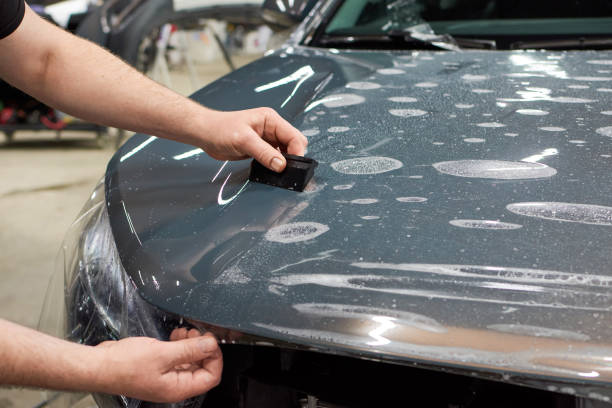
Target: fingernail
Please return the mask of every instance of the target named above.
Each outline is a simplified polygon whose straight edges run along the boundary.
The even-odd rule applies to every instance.
[[[283,161],[277,157],[276,157],[272,159],[270,165],[273,170],[277,172],[279,172],[282,170],[283,166]]]
[[[199,346],[203,352],[209,352],[214,346],[214,341],[209,338],[202,338],[198,343]]]

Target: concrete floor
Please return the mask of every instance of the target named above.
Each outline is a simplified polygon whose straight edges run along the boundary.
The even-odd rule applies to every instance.
[[[54,267],[54,261],[64,234],[77,214],[96,183],[102,177],[107,162],[115,151],[110,148],[101,149],[96,146],[93,133],[76,133],[63,135],[60,140],[55,140],[55,132],[16,133],[13,144],[5,144],[4,135],[0,136],[0,271],[4,283],[0,287],[0,317],[30,327],[37,326],[46,288]],[[0,388],[0,408],[33,407],[42,400],[40,391]],[[203,85],[230,71],[222,60],[198,67],[198,75]],[[192,87],[183,71],[176,71],[172,73],[173,83],[179,92],[188,93]],[[257,57],[236,57],[234,61],[238,66],[246,64]]]

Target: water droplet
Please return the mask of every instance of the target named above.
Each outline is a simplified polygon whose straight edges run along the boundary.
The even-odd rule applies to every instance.
[[[426,114],[427,114],[427,112],[423,110],[417,109],[392,109],[388,112],[395,116],[404,117],[411,117],[422,116]]]
[[[522,225],[491,220],[484,220],[462,219],[458,219],[449,221],[450,224],[454,226],[466,228],[480,229],[501,230],[510,230],[522,228]]]
[[[410,203],[419,203],[426,202],[428,199],[424,197],[398,197],[395,199],[399,202]]]
[[[363,90],[371,90],[380,88],[381,86],[380,84],[371,82],[364,82],[357,81],[355,82],[349,82],[346,86],[346,88],[352,89]]]
[[[601,206],[597,205],[554,202],[524,202],[520,203],[507,204],[506,208],[513,213],[525,216],[559,221],[572,222],[587,224],[612,226],[612,207]]]
[[[410,103],[417,102],[417,98],[411,97],[407,97],[399,96],[397,97],[391,97],[387,99],[390,100],[390,101],[400,103]]]
[[[436,163],[432,166],[441,173],[455,176],[473,178],[502,179],[510,180],[513,179],[529,179],[551,177],[557,173],[555,169],[540,163],[516,162],[508,161],[486,160],[462,160]]]
[[[542,116],[547,115],[550,113],[549,112],[537,109],[519,109],[515,112],[523,115]]]
[[[402,167],[403,163],[393,158],[372,156],[374,157],[365,157],[355,158],[339,161],[331,164],[332,168],[337,171],[346,174],[378,174],[398,169]]]
[[[314,238],[328,231],[329,227],[326,225],[315,222],[295,222],[274,227],[267,231],[265,238],[269,241],[283,243],[291,243],[309,240]]]

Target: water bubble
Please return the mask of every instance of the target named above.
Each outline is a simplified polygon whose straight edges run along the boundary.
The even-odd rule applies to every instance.
[[[464,228],[482,229],[499,230],[510,230],[522,228],[522,225],[511,223],[502,222],[493,220],[485,220],[463,219],[457,219],[449,221],[451,225]]]
[[[598,128],[595,132],[603,136],[612,137],[612,126],[609,126],[607,127]]]
[[[417,102],[417,98],[411,97],[397,96],[399,97],[391,97],[387,99],[390,100],[390,101],[400,103],[410,103]]]
[[[489,329],[501,332],[536,337],[542,337],[564,339],[582,341],[587,341],[590,339],[587,335],[580,333],[569,331],[535,326],[518,324],[493,324],[486,327]]]
[[[380,84],[371,82],[364,82],[357,81],[355,82],[349,82],[346,86],[346,88],[352,89],[363,90],[371,90],[380,88],[381,86]]]
[[[538,129],[545,131],[552,132],[559,132],[564,131],[567,129],[560,127],[548,126],[546,127],[539,127]]]
[[[588,103],[597,102],[596,100],[580,98],[570,97],[566,97],[560,96],[562,97],[556,97],[550,98],[550,101],[560,103]]]
[[[612,111],[602,111],[601,114],[606,115],[612,115]]]
[[[568,85],[568,88],[573,89],[586,89],[591,88],[587,85]]]
[[[581,81],[611,81],[612,79],[612,77],[608,77],[588,76],[580,76],[578,77],[574,77],[573,79]]]
[[[423,110],[417,109],[392,109],[388,112],[395,116],[404,117],[411,117],[422,116],[426,114],[427,114],[427,112]]]
[[[310,128],[312,129],[307,129],[302,131],[302,134],[307,137],[318,135],[320,132],[318,128]]]
[[[587,62],[588,64],[603,65],[612,65],[612,60],[588,60]]]
[[[506,208],[513,213],[525,216],[559,221],[572,222],[587,224],[612,226],[612,207],[601,206],[597,205],[554,202],[524,202],[520,203],[507,204]]]
[[[314,238],[328,231],[329,227],[326,225],[315,222],[295,222],[274,227],[267,231],[264,238],[269,241],[283,243],[291,243],[309,240]]]
[[[547,115],[550,113],[549,112],[537,109],[519,109],[515,112],[523,115],[542,116]]]
[[[398,160],[391,158],[374,156],[372,157],[365,157],[355,158],[339,161],[331,164],[332,168],[340,173],[349,174],[378,174],[398,169],[402,167],[403,163]]]
[[[612,89],[610,88],[598,88],[597,91],[600,92],[604,92],[608,93],[612,92]]]
[[[473,94],[474,93],[481,94],[487,94],[495,92],[493,90],[485,89],[472,89]]]
[[[353,94],[344,94],[336,94],[330,95],[322,99],[318,102],[322,103],[325,107],[330,108],[349,106],[363,103],[365,100],[365,98],[359,95]],[[317,103],[316,101],[312,104]]]
[[[415,87],[424,88],[431,88],[438,87],[439,84],[438,83],[430,82],[420,82],[422,83],[417,83],[414,85]]]
[[[366,220],[375,220],[380,219],[380,216],[360,216],[361,219]]]
[[[327,131],[331,133],[339,133],[347,131],[351,129],[349,127],[341,126],[333,126],[335,127],[330,127]]]
[[[485,139],[481,138],[463,138],[464,142],[469,143],[482,143],[486,141]]]
[[[410,203],[419,203],[426,202],[428,199],[424,197],[398,197],[395,199],[399,202]]]
[[[520,162],[489,160],[460,160],[458,161],[449,161],[436,163],[432,166],[441,173],[460,177],[475,178],[500,179],[510,180],[515,179],[531,179],[549,177],[554,176],[557,172],[555,169],[544,164],[538,163]]]
[[[464,81],[468,82],[472,82],[483,81],[489,79],[489,76],[485,75],[480,75],[466,74],[461,77]]]
[[[379,69],[376,71],[378,74],[385,75],[392,75],[403,74],[406,72],[402,70],[395,68],[381,68],[383,69]]]
[[[373,198],[365,198],[361,199],[355,199],[351,201],[350,202],[350,203],[355,204],[365,205],[377,203],[380,200]]]
[[[457,103],[459,104],[455,104],[455,108],[456,107],[460,109],[470,109],[474,107],[474,105],[472,104],[463,104]]]
[[[511,137],[515,137],[519,135],[516,133],[504,133],[504,136]]]
[[[485,123],[479,123],[475,125],[477,126],[487,128],[497,128],[504,127],[507,125],[497,122],[487,122]]]
[[[348,190],[353,188],[354,184],[355,183],[351,183],[351,184],[338,185],[334,186],[333,187],[334,190]]]

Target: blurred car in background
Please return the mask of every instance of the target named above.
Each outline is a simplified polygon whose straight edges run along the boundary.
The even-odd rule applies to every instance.
[[[222,344],[225,368],[221,384],[209,393],[175,405],[152,404],[118,396],[94,395],[100,407],[372,407],[377,406],[488,407],[609,407],[612,396],[612,256],[612,193],[610,184],[612,121],[612,6],[611,2],[541,1],[326,0],[267,3],[269,19],[304,18],[285,46],[193,93],[193,100],[215,109],[232,110],[269,106],[279,111],[309,138],[308,155],[320,161],[314,178],[302,194],[248,181],[249,161],[219,163],[193,147],[147,135],[134,135],[113,157],[104,176],[67,235],[40,326],[85,345],[139,334],[164,339],[181,323],[213,332]]]

